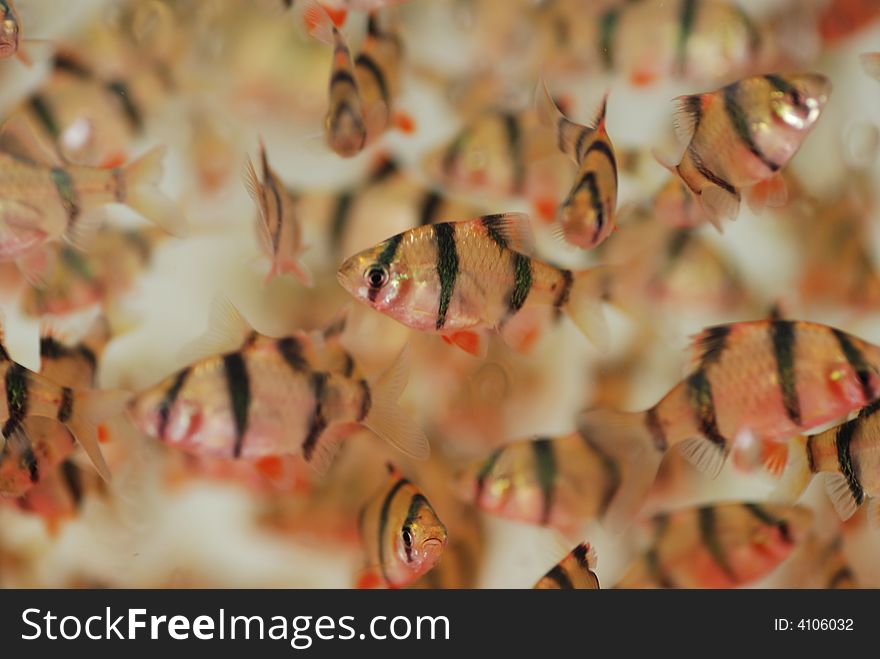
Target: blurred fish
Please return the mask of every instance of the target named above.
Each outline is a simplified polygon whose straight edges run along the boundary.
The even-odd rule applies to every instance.
[[[468,221],[440,223],[407,231],[347,259],[338,270],[338,278],[343,287],[357,299],[413,329],[439,334],[444,340],[476,355],[485,354],[487,330],[499,330],[513,346],[522,345],[532,331],[533,314],[528,313],[533,307],[565,311],[585,334],[599,345],[607,341],[607,328],[601,308],[606,272],[600,268],[572,271],[555,267],[528,256],[533,240],[526,215],[519,213],[486,216]]]
[[[428,500],[420,490],[403,476],[393,465],[388,464],[389,477],[387,484],[370,500],[361,513],[359,525],[367,566],[358,583],[359,588],[383,587],[398,588],[408,586],[434,567],[440,559],[447,542],[446,528],[437,516]]]
[[[819,18],[819,31],[825,44],[829,46],[833,46],[875,23],[880,17],[880,4],[873,0],[829,0],[824,6]]]
[[[89,393],[95,383],[97,363],[110,336],[108,327],[104,318],[97,318],[79,343],[67,345],[45,329],[40,341],[41,370],[38,375],[11,361],[3,349],[3,358],[6,362],[7,416],[3,430],[3,445],[0,451],[0,496],[19,497],[52,475],[58,466],[72,454],[76,446],[76,437],[80,439],[102,476],[108,474],[97,443],[100,433],[96,436],[94,425],[111,415],[122,404],[109,394]],[[81,411],[74,410],[75,403]]]
[[[53,243],[56,255],[50,259],[51,266],[39,285],[29,287],[24,293],[21,304],[23,312],[34,317],[40,317],[46,314],[63,315],[98,304],[104,305],[110,315],[123,296],[131,291],[137,279],[150,264],[156,245],[168,235],[159,228],[121,229],[113,226],[105,225],[100,228],[87,254],[67,243]]]
[[[567,435],[512,442],[496,449],[486,458],[466,468],[458,478],[457,489],[463,498],[482,510],[508,519],[555,528],[570,536],[575,535],[581,523],[604,516],[616,493],[626,485],[629,468],[622,460],[614,445],[604,442],[602,437],[576,432]]]
[[[839,418],[875,400],[880,394],[880,348],[837,329],[807,321],[761,320],[711,327],[702,331],[694,340],[696,368],[654,406],[643,412],[592,410],[583,414],[580,422],[591,437],[601,437],[604,444],[613,446],[640,466],[632,468],[633,480],[611,503],[608,514],[614,525],[624,523],[638,511],[666,450],[679,444],[681,452],[699,469],[717,474],[735,443],[753,437],[762,448],[764,464],[777,473],[784,462],[785,439]]]
[[[367,33],[358,55],[353,59],[347,41],[330,15],[317,4],[312,3],[305,9],[304,18],[312,36],[334,47],[329,90],[329,105],[324,128],[326,142],[333,151],[343,157],[352,157],[374,142],[391,126],[395,119],[393,105],[398,93],[398,84],[402,44],[396,30],[380,28],[378,17],[374,12],[368,15]],[[398,124],[411,133],[411,121],[405,120]]]
[[[596,566],[596,553],[588,543],[582,543],[576,547],[561,561],[549,571],[535,584],[534,589],[600,589],[599,582],[594,570]]]
[[[615,152],[605,128],[605,118],[607,97],[603,99],[600,111],[590,127],[571,122],[557,107],[545,85],[541,83],[536,93],[536,104],[542,123],[553,131],[557,143],[561,152],[573,159],[578,166],[578,171],[574,185],[565,199],[559,206],[558,219],[562,235],[567,242],[583,249],[595,247],[605,240],[615,229],[618,173]]]
[[[427,438],[396,403],[406,384],[408,371],[406,356],[403,351],[387,372],[373,382],[322,369],[308,360],[301,336],[293,335],[275,339],[251,331],[238,350],[217,355],[206,341],[201,350],[211,356],[199,358],[184,369],[136,395],[130,402],[128,410],[132,422],[143,432],[151,437],[194,454],[227,458],[255,460],[269,456],[300,454],[319,471],[327,470],[340,441],[358,426],[365,426],[405,453],[424,460],[428,453]],[[234,309],[228,309],[230,326],[247,325]]]
[[[818,73],[784,75],[771,74],[742,79],[714,92],[681,97],[676,129],[679,137],[687,146],[680,162],[675,166],[661,158],[662,164],[679,176],[699,201],[708,219],[720,230],[722,219],[735,219],[739,212],[741,194],[745,193],[753,210],[784,204],[787,195],[785,184],[779,172],[794,155],[819,118],[832,89],[829,79]]]
[[[43,243],[63,237],[76,246],[85,247],[92,241],[102,219],[95,211],[108,204],[117,203],[125,204],[162,228],[172,232],[179,232],[182,225],[180,214],[174,203],[157,188],[165,147],[157,147],[125,166],[103,169],[64,164],[51,150],[40,145],[37,137],[31,131],[25,119],[11,125],[7,122],[0,140],[0,218],[3,226],[0,238],[0,257],[6,260],[15,260],[25,276],[40,281],[45,271],[45,260],[34,259]]]
[[[789,440],[788,459],[776,492],[779,497],[793,500],[799,497],[815,474],[822,473],[826,490],[833,505],[842,519],[849,519],[863,503],[868,503],[868,515],[873,524],[880,526],[880,466],[877,459],[880,449],[880,401],[876,401],[861,409],[857,417],[842,424],[814,435],[800,436]]]
[[[630,566],[615,588],[733,588],[747,585],[770,573],[805,539],[813,520],[813,513],[805,507],[750,503],[731,503],[684,509],[672,513],[657,515],[651,520],[652,534],[649,548]]]
[[[290,273],[307,286],[312,286],[312,276],[301,260],[302,253],[308,248],[303,244],[302,231],[294,203],[283,183],[269,164],[265,148],[261,141],[260,148],[261,175],[258,175],[252,162],[248,158],[245,177],[246,186],[259,211],[259,216],[257,228],[261,249],[271,259],[271,267],[266,279],[267,283],[277,276]]]
[[[880,52],[872,52],[868,53],[862,53],[859,57],[862,68],[868,75],[875,79],[880,80]]]

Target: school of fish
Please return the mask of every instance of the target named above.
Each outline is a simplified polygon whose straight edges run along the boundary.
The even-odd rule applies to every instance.
[[[94,0],[73,11],[77,21],[57,21],[58,6],[38,0],[0,0],[0,587],[647,588],[880,588],[880,267],[877,262],[880,164],[880,5],[860,0],[601,0],[210,0]]]

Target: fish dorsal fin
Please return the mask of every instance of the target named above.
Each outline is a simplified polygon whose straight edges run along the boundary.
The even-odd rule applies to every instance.
[[[700,471],[707,474],[712,478],[716,478],[723,467],[726,457],[725,449],[703,437],[693,437],[686,440],[679,445],[680,454]]]
[[[40,137],[30,120],[25,115],[15,115],[4,123],[0,129],[0,151],[35,164],[50,167],[59,167],[64,165],[63,160],[55,148]]]
[[[529,217],[526,213],[518,212],[508,212],[510,213],[495,214],[482,216],[471,221],[474,225],[482,227],[496,243],[514,251],[529,255],[535,252],[535,242],[530,223]]]
[[[673,123],[676,136],[681,143],[686,144],[690,142],[699,125],[702,116],[703,108],[703,104],[702,95],[685,95],[675,98],[676,110]]]
[[[596,115],[592,123],[592,127],[596,130],[604,130],[605,120],[606,119],[607,103],[609,93],[606,91],[603,96]]]
[[[689,347],[693,366],[698,367],[712,362],[718,359],[724,347],[728,337],[732,329],[730,325],[716,325],[704,329],[691,337],[691,343]]]
[[[253,328],[230,301],[222,296],[214,297],[209,315],[208,328],[203,335],[186,344],[180,351],[179,355],[183,363],[191,364],[207,357],[230,352],[241,348],[255,332]]]
[[[826,492],[840,518],[845,521],[847,520],[858,510],[859,504],[854,497],[852,490],[849,483],[844,475],[837,473],[828,473],[823,474]]]

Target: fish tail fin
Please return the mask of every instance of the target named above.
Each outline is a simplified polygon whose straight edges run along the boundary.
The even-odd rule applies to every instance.
[[[564,307],[567,313],[583,334],[587,336],[599,350],[604,350],[609,344],[609,330],[602,306],[603,301],[608,298],[610,267],[597,267],[573,273],[573,281],[569,295]]]
[[[125,203],[148,220],[172,235],[181,236],[185,233],[185,222],[179,206],[157,188],[163,173],[162,162],[166,149],[161,145],[152,149],[122,168],[125,185]]]
[[[791,503],[798,499],[812,479],[813,473],[810,468],[809,457],[807,451],[807,437],[802,435],[789,439],[788,444],[787,459],[779,480],[771,495],[772,500]]]
[[[98,427],[101,422],[122,412],[130,396],[127,392],[108,390],[89,390],[75,393],[73,403],[72,416],[65,424],[85,451],[101,477],[106,481],[110,482],[110,472],[99,446]]]
[[[429,445],[425,433],[415,424],[398,404],[398,400],[407,384],[409,371],[408,360],[408,350],[404,348],[390,368],[373,383],[370,389],[370,409],[362,423],[377,435],[405,454],[420,460],[427,459],[429,452]]]
[[[347,13],[344,9],[331,13],[330,8],[313,0],[309,0],[303,10],[302,18],[307,33],[312,37],[324,43],[331,45],[335,43],[334,30],[340,27],[345,21]]]
[[[578,428],[582,435],[602,447],[603,451],[614,457],[621,470],[620,484],[602,515],[603,525],[614,533],[622,532],[640,511],[648,495],[660,466],[665,450],[657,447],[648,420],[649,412],[628,412],[604,409],[595,409],[580,414]]]

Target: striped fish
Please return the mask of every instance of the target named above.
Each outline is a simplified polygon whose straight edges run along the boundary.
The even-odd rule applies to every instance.
[[[489,456],[465,469],[458,478],[457,489],[461,496],[481,510],[512,520],[556,528],[566,534],[574,534],[582,523],[602,516],[621,485],[628,469],[621,461],[613,446],[605,446],[587,433],[577,432],[557,437],[544,437],[509,443],[493,451]]]
[[[386,373],[371,383],[350,369],[347,374],[311,358],[313,348],[302,333],[279,338],[269,337],[250,331],[240,349],[204,357],[135,396],[129,404],[128,413],[136,427],[149,436],[197,455],[237,459],[259,460],[271,456],[298,454],[319,471],[327,469],[341,440],[357,426],[366,427],[399,449],[418,459],[427,458],[428,446],[424,433],[414,425],[396,403],[407,381],[407,363],[405,350]]]
[[[87,254],[66,242],[53,243],[54,255],[49,262],[54,264],[51,270],[46,272],[40,287],[29,287],[23,294],[21,306],[24,313],[37,318],[47,315],[63,315],[97,305],[104,305],[112,309],[133,286],[136,280],[150,264],[155,246],[168,235],[159,228],[149,226],[138,228],[124,229],[103,224]]]
[[[822,473],[829,498],[842,519],[849,519],[863,503],[867,503],[869,518],[873,523],[880,525],[880,412],[880,401],[876,401],[861,409],[856,417],[840,425],[814,435],[795,437],[789,441],[788,460],[776,491],[778,497],[796,500],[815,475]]]
[[[434,567],[440,559],[447,542],[447,531],[421,490],[404,477],[394,466],[388,464],[389,477],[387,482],[362,510],[359,525],[367,567],[357,583],[360,588],[380,587],[399,588],[408,586]]]
[[[712,92],[678,98],[679,109],[676,126],[679,138],[688,145],[679,163],[674,165],[660,158],[662,164],[680,177],[690,191],[699,201],[706,217],[720,230],[722,219],[736,219],[742,194],[746,194],[753,210],[785,203],[787,192],[780,171],[794,155],[819,118],[831,92],[830,80],[817,72],[785,75],[770,74],[745,78]]]
[[[301,260],[302,253],[308,248],[303,244],[302,232],[295,202],[274,170],[270,167],[264,143],[260,140],[260,157],[261,173],[259,177],[251,160],[247,160],[245,178],[246,186],[259,211],[257,231],[262,251],[271,259],[271,267],[266,279],[267,283],[277,276],[290,273],[307,286],[312,286],[312,276]]]
[[[686,509],[652,517],[650,542],[646,551],[633,562],[615,588],[734,588],[747,585],[767,575],[786,559],[807,536],[813,521],[812,511],[800,506],[748,503],[731,503]]]
[[[2,344],[2,331],[0,331],[0,370],[4,377],[5,404],[0,407],[0,421],[3,425],[0,452],[0,496],[20,496],[49,473],[72,452],[75,439],[83,447],[100,475],[109,481],[109,472],[102,456],[95,431],[96,426],[122,409],[128,395],[121,392],[91,390],[87,388],[75,389],[70,386],[50,380],[45,374],[32,372],[11,359]],[[71,370],[68,365],[44,359],[44,367],[49,374],[81,383],[91,378],[92,366],[81,362]],[[53,423],[35,422],[34,427],[40,430],[31,437],[27,421],[33,418],[48,419]],[[54,345],[50,354],[58,355]]]
[[[596,565],[596,553],[588,543],[582,543],[575,547],[571,552],[549,571],[535,584],[534,589],[600,589],[598,578],[594,572]]]
[[[557,216],[561,233],[566,241],[582,249],[589,249],[602,243],[616,228],[616,216],[618,173],[615,151],[605,127],[607,96],[603,100],[598,115],[589,127],[572,122],[560,110],[542,81],[536,93],[536,104],[541,122],[553,132],[560,151],[570,157],[578,165],[578,171],[573,185],[566,198],[560,203]]]
[[[587,432],[617,446],[639,465],[628,489],[612,502],[609,514],[618,524],[630,519],[637,511],[653,481],[662,456],[671,446],[679,446],[684,456],[702,470],[717,474],[737,439],[753,436],[764,447],[766,466],[777,470],[786,439],[843,417],[880,397],[880,348],[837,329],[807,321],[761,320],[709,327],[694,340],[696,368],[651,408],[643,412],[596,410],[582,414],[581,423]]]
[[[49,148],[42,146],[24,117],[6,123],[0,136],[0,219],[4,228],[0,233],[0,259],[16,261],[26,274],[31,263],[23,257],[50,241],[63,237],[75,245],[83,247],[88,246],[99,226],[102,217],[94,211],[108,204],[125,204],[159,226],[172,232],[179,231],[182,224],[179,211],[174,203],[158,190],[157,184],[161,176],[164,147],[157,147],[123,167],[104,169],[64,164]]]
[[[527,215],[518,213],[484,216],[468,221],[439,223],[401,233],[346,260],[336,273],[341,285],[357,299],[413,329],[439,334],[445,340],[473,354],[485,354],[485,331],[498,330],[513,347],[523,346],[534,329],[534,309],[566,311],[581,330],[599,346],[607,342],[607,328],[601,308],[608,272],[601,268],[573,271],[552,266],[529,256],[533,243]]]
[[[324,133],[327,144],[334,152],[343,157],[353,157],[383,134],[390,127],[394,99],[397,95],[400,63],[402,48],[400,39],[396,32],[383,30],[375,13],[369,13],[367,32],[361,51],[354,59],[347,42],[336,23],[325,8],[314,2],[309,2],[303,14],[307,29],[311,36],[334,47],[329,88],[329,104],[324,126]]]
[[[53,328],[47,326],[42,329],[40,340],[40,374],[58,384],[76,389],[88,389],[96,386],[98,364],[105,348],[111,337],[110,325],[105,317],[98,316],[81,339],[75,343],[68,343],[58,338]]]

